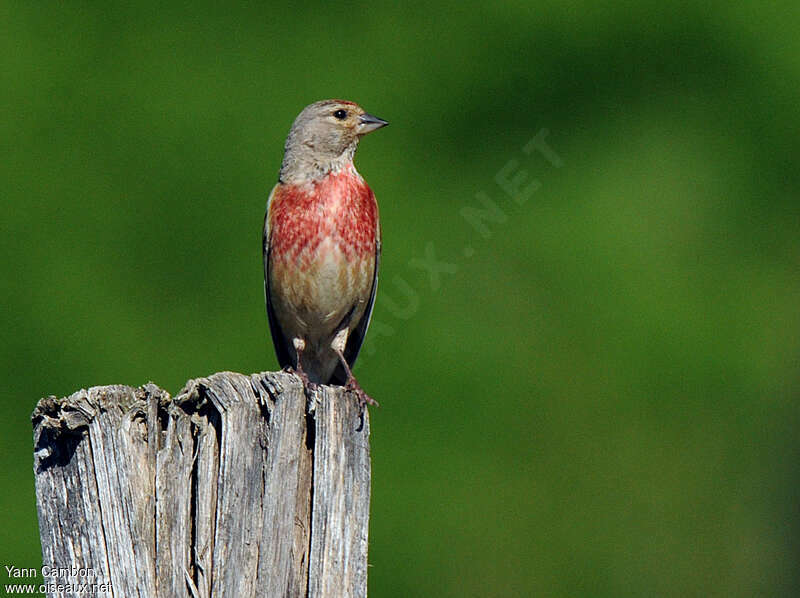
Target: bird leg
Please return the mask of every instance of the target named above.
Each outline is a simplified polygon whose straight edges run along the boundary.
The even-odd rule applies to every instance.
[[[349,332],[349,328],[344,328],[336,334],[331,346],[338,357],[347,375],[347,380],[345,386],[346,389],[355,393],[360,405],[362,408],[367,404],[379,406],[379,403],[373,399],[361,388],[344,356],[343,352]]]
[[[306,372],[303,370],[301,361],[302,355],[306,345],[305,340],[301,338],[294,338],[293,343],[297,356],[297,365],[294,369],[295,374],[298,375],[303,383],[304,389],[308,395],[318,389],[317,383],[311,382]]]

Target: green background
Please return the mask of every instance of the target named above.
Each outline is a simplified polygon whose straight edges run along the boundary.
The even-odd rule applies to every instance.
[[[38,398],[99,384],[155,382],[174,393],[189,379],[223,370],[249,372],[276,369],[263,306],[260,232],[267,193],[274,184],[288,127],[305,104],[331,96],[354,100],[392,125],[363,140],[355,161],[381,203],[384,250],[375,322],[357,372],[363,386],[383,405],[372,412],[373,494],[370,539],[370,596],[786,596],[800,593],[800,415],[800,12],[797,2],[557,2],[402,4],[299,3],[289,7],[225,3],[0,3],[0,185],[3,209],[2,478],[0,564],[34,568],[41,563],[33,487],[30,414]],[[500,214],[481,234],[462,216],[463,209],[481,207],[477,195],[491,198]],[[540,186],[527,201],[516,202],[497,182],[499,172]],[[562,166],[522,149],[543,128]],[[418,263],[428,249],[450,267],[434,283]]]

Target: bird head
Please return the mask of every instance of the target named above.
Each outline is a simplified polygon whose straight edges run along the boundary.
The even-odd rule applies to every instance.
[[[318,179],[331,172],[335,172],[351,162],[361,137],[388,124],[386,121],[366,113],[360,106],[352,102],[332,99],[316,102],[303,109],[294,121],[286,141],[284,158],[279,176],[282,182],[299,182]]]

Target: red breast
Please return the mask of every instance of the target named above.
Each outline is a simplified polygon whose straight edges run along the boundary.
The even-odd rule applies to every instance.
[[[275,188],[269,207],[269,222],[271,249],[274,258],[291,262],[301,270],[307,269],[314,258],[321,242],[329,238],[335,243],[348,261],[374,256],[378,231],[378,208],[373,192],[353,167],[349,166],[338,173],[332,173],[318,181],[297,185],[287,184],[279,185]]]

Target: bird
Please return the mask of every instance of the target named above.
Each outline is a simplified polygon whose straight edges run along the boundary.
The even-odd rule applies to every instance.
[[[308,395],[320,384],[339,384],[354,392],[362,408],[367,404],[378,405],[360,386],[352,371],[368,328],[377,290],[381,240],[378,206],[373,192],[354,166],[354,155],[362,137],[387,125],[387,121],[367,113],[355,102],[329,98],[306,106],[294,120],[286,140],[277,182],[268,198],[263,231],[263,253],[266,308],[272,340],[280,367],[297,373]]]

